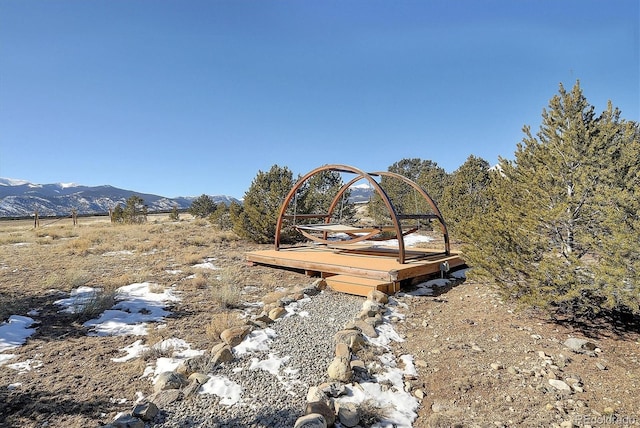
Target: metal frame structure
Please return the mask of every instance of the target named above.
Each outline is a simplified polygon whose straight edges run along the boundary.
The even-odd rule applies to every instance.
[[[341,244],[352,244],[369,240],[379,235],[384,231],[392,231],[396,234],[386,239],[398,239],[398,262],[404,264],[407,259],[407,255],[404,240],[405,235],[416,230],[403,231],[401,220],[438,220],[444,240],[444,249],[443,254],[447,256],[451,254],[447,227],[441,213],[436,204],[426,191],[413,181],[399,174],[383,171],[368,173],[352,166],[336,164],[332,164],[319,167],[302,176],[286,196],[280,208],[275,231],[275,251],[280,250],[282,230],[285,220],[308,219],[322,219],[325,221],[314,229],[323,234],[322,238],[313,235],[309,232],[314,226],[302,226],[297,229],[307,238],[324,245],[333,245],[337,243],[328,239],[329,226],[337,226],[333,230],[338,230],[338,225],[331,224],[331,219],[343,196],[353,184],[364,179],[369,183],[381,199],[391,219],[391,225],[383,227],[359,228],[351,227],[340,230],[348,235],[350,239],[337,241]],[[314,176],[326,171],[355,174],[355,177],[343,185],[332,200],[327,213],[319,214],[287,214],[287,210],[297,193],[308,180]],[[398,214],[391,200],[381,185],[373,177],[385,177],[403,182],[413,188],[427,203],[433,212],[429,213]]]

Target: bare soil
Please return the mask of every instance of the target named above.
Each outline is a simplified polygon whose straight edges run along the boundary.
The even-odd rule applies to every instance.
[[[258,246],[218,235],[202,222],[187,220],[174,224],[158,218],[138,231],[93,225],[82,219],[80,228],[58,224],[34,233],[29,224],[0,225],[0,317],[5,319],[12,314],[24,315],[37,308],[37,329],[24,346],[6,352],[18,355],[8,363],[32,361],[31,370],[20,372],[0,365],[0,427],[88,427],[109,423],[118,412],[130,411],[139,391],[148,396],[152,389],[148,378],[140,378],[147,362],[141,359],[115,364],[111,359],[124,355],[118,350],[134,342],[135,337],[91,337],[82,325],[92,314],[80,316],[62,313],[54,301],[66,296],[79,282],[68,278],[84,277],[81,285],[98,286],[106,284],[121,286],[136,281],[149,281],[168,287],[175,284],[182,297],[163,329],[152,329],[144,339],[150,345],[170,336],[185,339],[195,349],[208,349],[217,339],[211,336],[226,309],[215,303],[212,287],[216,284],[208,275],[191,267],[202,258],[213,257],[218,268],[233,267],[237,287],[255,286],[246,300],[257,300],[276,288],[311,284],[312,280],[300,273],[258,266],[248,267],[244,260],[245,252],[269,246]],[[407,317],[395,327],[407,340],[395,345],[398,353],[415,355],[418,377],[409,381],[425,393],[414,427],[492,426],[567,426],[567,420],[578,426],[640,426],[637,391],[640,383],[640,335],[632,329],[581,329],[575,326],[558,324],[500,301],[490,285],[465,281],[429,297],[398,297],[409,306],[402,311]],[[571,336],[588,338],[598,345],[596,356],[574,353],[562,345]],[[549,385],[548,378],[578,378],[584,392],[560,393]],[[110,255],[125,248],[129,253]],[[182,273],[177,276],[168,271],[179,269]],[[194,280],[182,279],[194,273]]]

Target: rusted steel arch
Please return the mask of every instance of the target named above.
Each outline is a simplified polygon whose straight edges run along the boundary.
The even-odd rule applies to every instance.
[[[450,255],[450,248],[447,229],[443,218],[436,204],[426,192],[414,182],[399,174],[386,171],[368,173],[352,166],[336,164],[332,164],[316,168],[300,178],[284,199],[278,217],[275,233],[275,251],[279,250],[282,227],[285,218],[313,218],[324,219],[325,224],[330,223],[332,214],[346,191],[359,180],[366,179],[380,197],[387,209],[392,221],[398,243],[399,256],[398,260],[402,265],[405,261],[405,248],[402,227],[400,223],[401,216],[399,216],[389,197],[383,188],[373,177],[378,176],[385,176],[403,181],[417,191],[427,202],[433,211],[435,215],[414,215],[413,218],[436,218],[440,223],[445,243],[445,254]],[[354,178],[341,187],[332,201],[327,213],[315,215],[287,215],[286,211],[291,201],[306,181],[315,175],[325,171],[335,171],[356,174]],[[302,234],[313,240],[326,244],[330,243],[327,239],[327,232],[323,233],[323,240],[301,231]],[[354,243],[370,238],[377,233],[371,233],[348,241]]]
[[[281,230],[288,206],[298,190],[301,188],[308,179],[317,174],[326,171],[331,171],[352,173],[367,180],[381,197],[391,216],[397,236],[401,236],[402,232],[400,225],[397,219],[397,214],[387,194],[377,182],[367,173],[357,168],[347,165],[332,164],[319,167],[302,176],[286,196],[281,206],[276,226],[275,235],[275,251],[279,250]],[[404,263],[404,243],[402,239],[398,239],[401,258]],[[325,218],[325,224],[331,219],[331,211],[326,215],[321,215],[316,218]]]
[[[379,171],[375,172],[369,173],[370,176],[384,176],[402,181],[410,186],[421,195],[428,204],[434,213],[437,220],[439,221],[444,240],[445,251],[446,255],[450,255],[450,244],[447,226],[441,213],[434,200],[430,197],[426,191],[415,182],[400,174],[387,171]],[[329,214],[331,215],[340,201],[344,193],[354,184],[362,179],[362,176],[357,176],[341,187],[332,202],[329,209]]]

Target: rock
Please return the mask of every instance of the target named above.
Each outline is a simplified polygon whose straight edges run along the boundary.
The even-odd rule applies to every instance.
[[[307,402],[326,401],[327,401],[328,397],[325,394],[320,388],[316,386],[313,386],[309,388],[306,399]]]
[[[330,397],[336,398],[343,395],[347,393],[345,385],[339,382],[327,382],[318,386],[319,390],[325,394]]]
[[[220,338],[227,344],[232,347],[239,345],[249,333],[251,330],[251,326],[242,326],[232,327],[225,330],[220,334]]]
[[[337,417],[341,425],[347,427],[351,428],[356,426],[359,424],[360,420],[357,407],[354,403],[343,403],[337,405]]]
[[[144,428],[145,425],[143,421],[137,418],[127,414],[125,414],[120,416],[111,423],[112,426],[116,428]]]
[[[339,357],[335,357],[332,362],[329,366],[327,370],[328,375],[331,379],[343,382],[349,382],[353,376],[353,372],[350,366],[349,360],[344,358]]]
[[[143,403],[135,405],[132,411],[132,415],[145,421],[150,421],[159,413],[159,409],[156,404],[150,402],[146,402],[148,403]]]
[[[334,339],[336,343],[344,343],[354,352],[356,352],[362,348],[365,342],[364,338],[360,332],[356,330],[341,330],[334,335]]]
[[[274,321],[282,317],[286,314],[287,310],[282,307],[277,307],[275,308],[270,310],[268,316]]]
[[[414,363],[415,366],[424,368],[428,367],[428,362],[424,361],[426,360],[417,359],[419,360],[415,360]]]
[[[371,338],[376,338],[379,336],[373,325],[368,322],[365,320],[356,320],[355,323],[356,327],[365,335]],[[374,319],[370,317],[366,319]]]
[[[321,291],[325,290],[327,288],[327,284],[325,279],[324,278],[320,278],[316,280],[315,280],[312,286],[318,290]]]
[[[366,371],[366,367],[364,361],[357,359],[355,360],[351,360],[350,362],[350,366],[352,369],[352,370],[356,369],[359,370]]]
[[[187,378],[183,375],[172,371],[168,371],[160,374],[156,380],[154,386],[154,391],[156,392],[171,389],[179,389],[182,387],[187,385]]]
[[[364,319],[364,321],[373,326],[377,326],[381,325],[384,321],[381,314],[376,314],[375,316]]]
[[[335,356],[349,360],[351,359],[351,352],[348,346],[344,343],[338,343],[336,346],[335,352]]]
[[[603,371],[607,369],[608,368],[604,365],[598,362],[597,361],[596,366],[599,370],[603,370]]]
[[[597,347],[597,345],[590,341],[586,339],[576,338],[569,338],[564,342],[564,346],[565,346],[571,350],[576,353],[585,353],[589,355],[595,355],[595,351]]]
[[[383,304],[387,304],[388,302],[388,297],[384,292],[377,290],[371,290],[367,295],[367,299],[375,302]]]
[[[302,300],[304,298],[304,294],[299,292],[295,293],[293,293],[288,296],[293,300],[296,301]]]
[[[500,370],[504,368],[504,366],[500,363],[491,363],[490,366],[493,370]]]
[[[574,391],[580,393],[584,392],[584,388],[578,383],[574,383],[576,384],[572,384],[571,387]]]
[[[321,290],[320,290],[314,286],[309,286],[311,287],[304,288],[302,291],[305,295],[310,296],[310,297],[315,296],[320,293]]]
[[[268,325],[273,323],[274,321],[266,314],[261,314],[261,315],[255,318],[255,322],[256,321],[262,322]]]
[[[199,356],[192,357],[185,360],[177,367],[175,371],[180,374],[182,374],[187,377],[191,375],[192,373],[204,370],[207,366],[207,360],[206,356],[202,355],[197,355]]]
[[[308,414],[297,419],[295,423],[294,428],[327,428],[327,422],[321,414]]]
[[[570,393],[572,389],[571,388],[568,384],[561,380],[555,379],[550,379],[549,378],[548,383],[557,390],[563,392],[568,392]]]
[[[471,347],[472,350],[476,352],[484,352],[484,349],[483,349],[479,346],[477,344],[473,344]]]
[[[154,403],[160,408],[166,407],[174,402],[182,400],[184,396],[181,390],[175,389],[160,391],[150,395],[148,398],[149,401]]]
[[[200,385],[202,385],[206,383],[210,380],[210,376],[206,374],[198,372],[194,373],[193,373],[188,377],[188,381],[191,383],[195,383],[194,382]]]
[[[230,345],[222,343],[220,347],[215,347],[212,350],[212,356],[210,362],[211,365],[216,366],[228,362],[233,361],[234,357]],[[215,353],[213,352],[215,349]]]
[[[416,389],[414,392],[414,396],[420,400],[424,399],[425,395],[423,390],[421,389]]]
[[[367,313],[367,317],[372,317],[381,312],[383,308],[382,305],[381,305],[376,302],[369,300],[365,300],[362,306],[362,312],[366,312]]]
[[[305,410],[305,414],[318,414],[322,415],[326,423],[329,427],[334,425],[335,421],[335,414],[334,409],[329,406],[325,401],[318,401],[314,402],[307,403]]]
[[[516,367],[510,366],[507,368],[507,372],[513,375],[515,375],[519,373],[519,371]]]

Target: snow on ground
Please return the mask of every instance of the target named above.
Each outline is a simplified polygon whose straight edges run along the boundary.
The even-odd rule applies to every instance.
[[[147,323],[161,321],[171,313],[165,308],[171,303],[179,300],[175,293],[173,288],[164,288],[148,282],[132,284],[118,288],[115,298],[118,302],[109,310],[104,311],[99,318],[85,322],[84,326],[91,329],[90,335],[100,336],[119,335],[147,335]],[[71,301],[65,304],[76,304]]]
[[[24,344],[29,336],[35,333],[35,328],[30,328],[35,322],[32,318],[18,315],[11,315],[7,321],[0,324],[0,365],[3,365],[16,356],[13,354],[6,354],[5,351],[16,348]],[[17,368],[17,366],[12,368]]]
[[[439,278],[430,280],[417,284],[415,289],[408,292],[402,294],[402,295],[418,297],[416,296],[432,296],[435,292],[435,288],[445,287],[451,284],[453,280],[465,278],[466,273],[468,269],[462,269],[450,273],[447,278]]]
[[[218,270],[221,268],[216,267],[214,263],[212,262],[216,260],[216,258],[207,258],[201,263],[193,265],[194,268],[209,269],[214,270]]]
[[[238,384],[223,376],[212,376],[206,383],[201,386],[200,393],[209,394],[213,394],[221,398],[220,403],[228,406],[236,404],[240,401],[242,393],[242,387]]]

